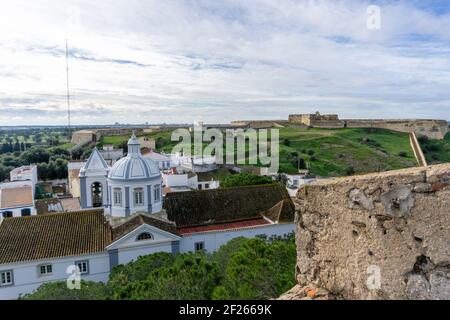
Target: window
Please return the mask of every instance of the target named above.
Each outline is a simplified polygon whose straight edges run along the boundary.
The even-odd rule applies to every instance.
[[[96,182],[91,185],[92,206],[93,207],[101,207],[103,204],[102,188],[102,184],[98,182]]]
[[[30,216],[31,214],[31,209],[27,208],[26,209],[22,209],[21,211],[21,215],[22,217],[26,216]]]
[[[122,192],[120,188],[114,188],[113,195],[113,200],[114,206],[118,206],[118,207],[122,206]]]
[[[144,193],[143,188],[138,188],[134,189],[134,202],[135,206],[143,206],[144,204]]]
[[[151,240],[153,239],[153,235],[151,233],[147,232],[142,232],[144,233],[139,234],[137,238],[135,239],[138,241],[147,240]]]
[[[13,285],[13,271],[11,270],[7,270],[9,271],[0,271],[0,286],[6,286]]]
[[[38,268],[39,270],[39,274],[42,275],[47,275],[52,274],[53,270],[52,269],[52,265],[50,264],[46,264],[48,265],[40,265]]]
[[[13,212],[11,211],[4,211],[2,214],[3,218],[9,218],[13,217]]]
[[[154,198],[155,202],[159,202],[161,199],[161,194],[160,185],[155,185],[154,188]]]
[[[209,184],[207,184],[209,183],[205,184],[205,189],[209,189]]]
[[[83,260],[85,261],[76,261],[75,264],[78,267],[81,274],[88,274],[89,272],[89,264],[87,260]]]
[[[201,190],[202,190],[202,185],[200,184],[198,184],[198,189]]]
[[[205,243],[203,242],[196,242],[194,246],[195,246],[195,251],[197,251],[204,250],[205,248]]]

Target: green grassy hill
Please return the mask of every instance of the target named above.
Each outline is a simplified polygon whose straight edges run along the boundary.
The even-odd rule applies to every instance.
[[[417,164],[410,146],[408,134],[379,129],[323,129],[289,126],[280,129],[280,172],[289,173],[296,173],[298,168],[309,166],[312,173],[323,177],[341,176],[397,169],[416,166]],[[176,143],[170,141],[171,131],[156,132],[145,135],[157,140],[157,151],[169,152]],[[101,144],[113,144],[118,146],[128,140],[129,136],[106,136],[101,139]]]
[[[309,163],[311,173],[322,176],[339,176],[397,169],[416,166],[417,163],[410,145],[408,134],[379,129],[327,129],[287,127],[280,129],[280,172],[295,173],[299,162],[302,168],[302,162]]]

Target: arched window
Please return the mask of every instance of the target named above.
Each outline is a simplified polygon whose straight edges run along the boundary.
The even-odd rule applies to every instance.
[[[151,233],[147,232],[142,232],[144,233],[140,233],[137,237],[136,239],[137,241],[148,240],[153,240],[153,235]]]
[[[113,202],[114,206],[119,207],[123,206],[122,205],[122,190],[119,188],[114,188],[113,193]]]
[[[94,182],[91,186],[92,202],[92,207],[101,207],[103,204],[102,188],[102,184],[98,182]]]
[[[134,202],[135,206],[143,206],[144,204],[144,189],[142,188],[135,188],[134,191]]]

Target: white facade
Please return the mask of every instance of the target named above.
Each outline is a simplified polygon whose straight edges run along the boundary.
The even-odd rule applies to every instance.
[[[197,189],[202,190],[216,189],[220,187],[220,182],[215,180],[210,180],[212,181],[198,181],[197,184]]]
[[[10,181],[24,181],[28,180],[32,182],[33,188],[35,187],[38,181],[38,175],[37,166],[35,165],[29,165],[13,169],[10,173]]]
[[[24,294],[32,292],[45,282],[52,281],[66,281],[71,274],[66,273],[69,267],[79,262],[87,262],[88,272],[80,276],[83,280],[102,282],[107,282],[111,268],[119,264],[125,264],[137,259],[141,256],[161,252],[174,253],[195,251],[199,246],[209,252],[215,251],[232,239],[238,237],[245,237],[249,238],[264,235],[268,237],[275,236],[283,236],[295,231],[295,223],[287,224],[274,224],[242,228],[230,230],[211,231],[191,234],[180,237],[147,224],[142,225],[113,242],[101,253],[33,261],[0,265],[0,278],[2,272],[9,272],[12,280],[11,284],[0,285],[0,299],[15,299]],[[51,265],[52,272],[47,275],[40,275],[40,267]],[[138,238],[143,234],[150,235],[150,238],[142,240]]]
[[[15,299],[22,295],[32,292],[45,282],[54,281],[66,281],[71,274],[66,273],[68,268],[78,262],[83,261],[87,261],[88,265],[88,272],[85,274],[81,274],[81,279],[98,282],[107,282],[109,275],[109,256],[107,252],[102,252],[104,253],[77,256],[27,262],[10,264],[0,265],[0,273],[5,272],[12,271],[12,285],[0,285],[0,300]],[[51,265],[52,272],[45,275],[40,275],[40,266],[46,266]]]
[[[32,180],[26,180],[22,181],[14,181],[12,182],[0,183],[0,222],[3,218],[10,217],[18,217],[30,215],[35,215],[36,211],[34,203],[34,186]]]
[[[198,188],[198,179],[197,175],[187,174],[189,173],[183,173],[181,174],[163,174],[162,176],[163,180],[163,184],[165,187],[174,188],[185,187],[189,189],[194,190]]]
[[[288,224],[274,224],[243,228],[236,229],[232,230],[212,231],[190,234],[192,235],[184,235],[180,244],[180,251],[183,252],[195,251],[196,243],[204,243],[204,249],[209,252],[217,251],[220,247],[224,245],[229,241],[235,238],[240,237],[253,238],[253,237],[265,235],[269,238],[273,236],[283,236],[295,232],[295,223],[290,223]]]

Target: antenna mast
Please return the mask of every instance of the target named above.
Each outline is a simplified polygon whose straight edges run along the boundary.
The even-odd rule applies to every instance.
[[[66,38],[66,74],[67,94],[67,101],[68,121],[68,135],[69,139],[71,139],[70,135],[71,129],[71,120],[70,101],[69,81],[69,67],[68,58],[69,60],[68,51],[68,41]]]

